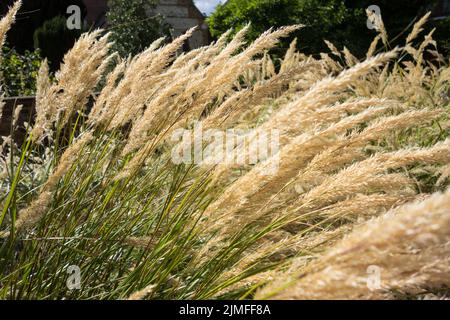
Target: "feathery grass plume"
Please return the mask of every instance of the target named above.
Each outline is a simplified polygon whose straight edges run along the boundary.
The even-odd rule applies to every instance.
[[[271,57],[265,52],[264,54],[261,73],[261,78],[257,80],[262,81],[265,79],[270,78],[276,75],[276,71]]]
[[[337,143],[337,145],[330,148],[319,154],[313,158],[306,168],[300,170],[296,177],[291,180],[288,184],[289,186],[285,192],[276,195],[276,199],[271,199],[265,206],[267,212],[276,210],[276,208],[285,207],[288,202],[288,198],[298,197],[299,194],[303,194],[315,187],[322,184],[326,189],[326,183],[337,177],[328,175],[351,162],[361,160],[368,157],[362,153],[361,147],[365,145],[370,141],[374,141],[381,138],[391,130],[407,128],[414,125],[431,120],[439,115],[439,112],[423,110],[413,112],[378,120],[373,125],[369,125],[365,130]],[[349,190],[353,187],[360,186],[359,191],[370,189],[384,189],[386,192],[388,187],[393,193],[399,187],[412,185],[412,181],[408,180],[403,181],[404,177],[398,177],[394,180],[394,176],[388,177],[371,177],[369,173],[362,173],[362,186],[355,181],[350,182]],[[293,211],[304,212],[305,210],[299,209],[305,201],[303,197],[289,205],[285,211]],[[443,163],[446,163],[445,155],[439,160]],[[402,165],[410,164],[409,160]],[[355,166],[357,166],[362,163],[356,163]],[[293,188],[295,191],[288,191]],[[352,177],[351,173],[348,177]],[[397,181],[394,185],[393,181]]]
[[[199,83],[195,82],[190,83],[190,88],[186,89],[189,93],[195,85],[202,88],[207,85],[215,88],[215,91],[209,90],[203,90],[190,109],[187,114],[183,115],[183,119],[178,121],[179,123],[184,122],[186,117],[192,117],[196,119],[203,113],[206,106],[215,96],[225,93],[231,89],[238,77],[251,68],[256,63],[253,59],[256,55],[261,54],[273,47],[278,43],[280,39],[287,36],[294,31],[302,27],[299,25],[294,26],[283,27],[274,31],[270,30],[264,33],[259,37],[242,52],[229,58],[224,65],[218,65],[218,61],[212,61],[211,66],[206,72],[205,76]]]
[[[211,46],[217,47],[221,48],[219,46],[215,44],[211,44],[210,46],[205,46],[194,49],[186,53],[182,53],[181,55],[177,57],[169,68],[172,71],[179,70],[183,68],[186,64],[187,63],[191,61],[197,57],[206,53]]]
[[[381,106],[385,107],[399,105],[396,101],[383,98],[358,98],[356,99],[351,99],[342,103],[337,103],[331,106],[326,106],[316,110],[313,112],[306,112],[304,117],[301,123],[305,130],[315,127],[317,128],[321,126],[335,122],[351,114],[354,114],[362,111],[370,107]],[[302,113],[301,109],[298,113]]]
[[[282,73],[290,69],[293,65],[297,63],[296,55],[297,39],[298,38],[293,38],[295,39],[291,42],[289,47],[285,55],[280,67],[280,73]]]
[[[333,43],[327,40],[324,40],[325,43],[330,50],[334,55],[338,57],[342,57],[342,54],[340,52]]]
[[[346,64],[350,67],[355,65],[360,62],[358,60],[350,51],[349,51],[347,47],[344,46],[344,47],[343,51]]]
[[[217,69],[219,64],[226,61],[235,53],[245,44],[245,39],[244,39],[250,28],[250,24],[247,24],[240,30],[236,33],[229,43],[225,47],[217,56],[212,59],[211,64],[211,68]],[[228,33],[225,37],[221,38],[223,42],[227,38],[229,34]],[[230,30],[226,32],[232,32]]]
[[[211,60],[209,59],[215,59],[217,54],[224,54],[223,49],[227,46],[226,42],[231,33],[232,30],[228,30],[223,33],[215,43],[214,42],[207,46],[192,50],[189,52],[184,54],[176,59],[172,64],[171,69],[180,69],[184,67],[186,63],[201,54],[205,54],[203,59]],[[248,29],[243,29],[241,34],[246,33]],[[236,37],[232,39],[241,41],[240,37],[236,38]]]
[[[371,141],[377,141],[383,138],[388,134],[395,130],[403,130],[418,125],[426,124],[442,115],[442,112],[438,110],[426,110],[421,110],[405,112],[395,116],[382,117],[369,124],[362,132],[358,132],[351,135],[347,138],[340,141],[335,145],[314,157],[305,169],[300,170],[295,180],[295,185],[297,192],[302,189],[302,193],[307,191],[314,186],[322,182],[329,172],[330,173],[351,162],[365,158],[361,148]]]
[[[287,218],[286,223],[283,228],[299,236],[313,232],[319,232],[323,229],[332,230],[337,227],[344,226],[351,228],[354,223],[360,223],[374,217],[376,217],[389,210],[403,204],[421,198],[412,191],[403,191],[406,186],[413,183],[412,179],[399,174],[390,174],[371,179],[371,183],[373,187],[370,194],[357,193],[341,201],[314,210],[299,212],[295,210],[296,206],[292,206],[282,211],[281,215]],[[380,190],[385,193],[373,193]]]
[[[125,71],[128,66],[128,60],[123,60],[119,58],[120,60],[114,68],[112,72],[107,75],[105,84],[97,98],[89,114],[88,123],[98,125],[106,122],[112,118],[111,110],[108,110],[108,107],[115,89],[117,85],[117,83],[124,74]]]
[[[445,85],[449,86],[448,85],[448,84],[450,81],[450,67],[443,67],[440,71],[437,77],[436,86],[436,93],[440,94],[443,90],[441,89],[445,89]]]
[[[175,112],[169,108],[173,108],[178,105],[177,101],[173,101],[173,97],[179,95],[183,90],[190,78],[184,77],[180,77],[173,83],[165,87],[161,87],[160,90],[153,99],[149,101],[143,114],[137,121],[135,121],[129,135],[127,143],[123,149],[122,154],[124,156],[136,150],[147,150],[146,144],[150,143],[153,144],[153,140],[156,140],[154,136],[160,132],[167,133],[164,129],[167,129],[173,122],[172,118],[176,117]],[[185,102],[181,99],[177,99],[181,102]],[[112,126],[115,126],[113,121]],[[142,157],[145,159],[146,155]]]
[[[415,23],[411,32],[407,37],[406,40],[406,45],[410,44],[413,40],[417,38],[417,37],[423,30],[423,26],[427,21],[430,15],[431,15],[431,11],[426,14],[418,21]]]
[[[382,105],[388,106],[393,105],[393,106],[398,104],[394,101],[385,99],[371,98],[364,98],[360,99],[351,99],[343,103],[339,103],[329,107],[324,107],[319,109],[314,112],[304,112],[300,109],[299,114],[305,114],[301,121],[302,126],[304,131],[313,130],[313,129],[317,130],[320,128],[330,124],[343,118],[349,114],[360,112],[371,106]],[[253,153],[258,151],[250,148],[240,152],[246,152],[247,159]],[[336,149],[342,148],[345,140],[336,142],[338,146]],[[332,154],[332,161],[337,161],[336,154]],[[347,154],[347,159],[351,161],[352,159],[350,154]],[[428,114],[421,113],[420,116],[427,116]],[[216,170],[216,174],[221,175],[217,168]],[[280,142],[283,143],[283,136]],[[352,153],[356,158],[357,160],[356,154]]]
[[[203,55],[202,59],[208,60],[208,62],[212,62],[219,57],[227,57],[231,51],[232,54],[233,48],[240,47],[243,43],[243,36],[248,32],[248,27],[245,27],[233,38],[229,44],[227,44],[229,38],[232,31],[231,29],[226,31],[221,35],[217,41],[213,42],[207,46],[192,50],[189,52],[177,58],[172,64],[171,69],[181,69],[188,62],[199,55]]]
[[[319,232],[312,232],[306,235],[302,234],[296,235],[280,231],[271,233],[260,243],[257,246],[249,248],[243,257],[239,260],[228,270],[219,276],[219,278],[215,281],[219,284],[226,283],[228,286],[215,294],[214,297],[219,297],[224,294],[231,291],[246,288],[250,289],[253,286],[275,280],[280,276],[285,276],[285,272],[293,272],[298,268],[305,265],[310,261],[319,256],[323,250],[342,238],[344,234],[351,229],[345,225],[332,230],[322,230]],[[254,273],[261,264],[272,264],[278,266],[266,272]],[[302,256],[302,259],[295,259],[295,267],[292,266],[292,258],[296,256]],[[292,270],[282,272],[286,267],[292,267]]]
[[[347,199],[329,207],[326,207],[317,212],[320,217],[335,217],[340,220],[343,219],[353,221],[361,219],[365,219],[378,216],[382,212],[410,201],[414,200],[415,196],[399,194],[375,194],[364,195],[366,194],[356,194],[355,197]],[[398,180],[392,177],[388,177],[394,181]]]
[[[37,117],[36,116],[35,129],[34,134],[38,137],[42,136],[46,132],[50,131],[49,123],[50,125],[50,115],[48,111],[43,108],[49,107],[45,100],[48,99],[48,95],[51,84],[49,72],[49,68],[47,59],[44,59],[41,63],[38,73],[36,84],[36,102],[35,106]]]
[[[414,110],[405,112],[395,116],[381,117],[373,122],[359,134],[354,134],[352,138],[349,139],[350,144],[354,145],[362,145],[366,143],[370,140],[376,140],[384,136],[385,134],[394,130],[403,130],[415,126],[428,123],[439,118],[444,114],[442,110],[433,110],[424,109],[420,110]]]
[[[396,56],[398,49],[395,49],[387,53],[380,54],[356,65],[355,66],[340,73],[336,78],[328,77],[318,82],[304,94],[279,110],[271,118],[256,129],[256,136],[265,132],[270,132],[274,129],[279,129],[281,136],[280,143],[282,147],[291,140],[290,137],[294,137],[305,131],[300,125],[307,111],[313,112],[318,108],[339,99],[334,92],[345,89],[357,79],[364,75],[371,70],[385,63]],[[216,179],[229,172],[228,164],[234,162],[227,159],[224,164],[220,164],[215,170]],[[238,144],[235,149],[231,153],[230,157],[234,157],[235,152],[240,153],[243,146]]]
[[[12,127],[15,128],[16,128],[19,120],[21,111],[22,111],[23,105],[16,105],[14,109],[13,117],[12,118]]]
[[[138,145],[138,141],[139,133],[143,131],[144,123],[148,122],[149,114],[155,109],[154,104],[159,108],[166,106],[168,98],[183,87],[175,85],[171,82],[174,79],[185,81],[185,77],[179,77],[178,75],[188,71],[209,53],[209,48],[204,50],[196,55],[180,68],[171,66],[167,69],[171,61],[175,59],[175,53],[183,44],[186,39],[192,35],[192,29],[158,51],[148,49],[143,53],[133,59],[127,69],[122,80],[119,84],[118,89],[113,94],[114,102],[111,106],[107,106],[107,110],[114,109],[112,120],[107,128],[110,130],[120,127],[132,120],[133,125],[129,140],[134,142],[128,144],[124,150],[130,149],[132,145]],[[144,115],[140,117],[142,110],[146,107]],[[156,103],[158,99],[164,101],[161,103]],[[142,87],[148,88],[148,90],[142,90]],[[178,59],[184,59],[183,56]]]
[[[156,286],[156,285],[151,284],[141,290],[138,291],[130,295],[127,299],[128,300],[144,300],[148,295],[152,294]]]
[[[440,173],[439,179],[437,180],[435,185],[437,186],[443,184],[450,176],[450,163],[439,170],[439,175]]]
[[[193,115],[197,119],[201,114],[209,101],[219,94],[224,93],[231,89],[237,78],[254,65],[253,59],[257,54],[261,54],[265,51],[275,46],[280,40],[301,27],[300,25],[294,25],[280,28],[274,31],[270,30],[264,33],[259,37],[242,52],[232,57],[225,61],[225,65],[217,65],[218,61],[213,60],[211,65],[215,68],[209,68],[204,78],[198,82],[192,82],[187,90],[189,92],[193,91],[193,86],[200,86],[201,88],[207,85],[215,88],[215,91],[209,90],[203,90],[193,105],[188,112],[179,122],[184,121],[185,117]]]
[[[49,177],[42,188],[42,190],[37,199],[33,201],[25,208],[20,210],[14,226],[15,231],[20,231],[33,226],[47,211],[51,203],[54,191],[55,191],[60,180],[77,160],[84,147],[94,138],[91,132],[85,132],[81,137],[65,150],[58,165]],[[4,231],[0,233],[0,238],[5,238],[10,235],[9,231]]]
[[[450,222],[450,188],[445,193],[432,195],[424,201],[405,205],[390,212],[359,227],[332,248],[322,257],[307,267],[286,278],[273,282],[258,292],[255,298],[298,299],[377,299],[394,298],[400,295],[416,294],[424,290],[428,292],[449,285],[450,279],[448,271]],[[371,281],[370,267],[379,269],[379,284]]]
[[[354,164],[342,170],[335,175],[327,177],[320,185],[314,188],[299,200],[300,204],[292,204],[297,207],[302,211],[313,210],[346,198],[348,196],[355,193],[365,191],[370,191],[374,186],[374,184],[379,184],[379,175],[387,170],[398,168],[416,163],[427,164],[447,164],[450,160],[450,138],[445,141],[441,142],[432,147],[420,149],[410,148],[394,152],[377,154],[363,161]],[[382,187],[389,187],[389,179],[385,179],[387,184]]]
[[[165,136],[169,136],[171,132],[185,123],[190,117],[197,118],[203,113],[206,104],[210,102],[225,87],[232,87],[233,83],[242,73],[249,64],[253,64],[252,58],[257,54],[262,52],[278,43],[279,39],[286,36],[293,31],[299,28],[299,26],[284,27],[272,32],[266,32],[241,53],[236,56],[231,58],[226,61],[226,66],[221,65],[219,71],[217,68],[223,53],[231,54],[237,49],[232,41],[211,63],[204,71],[199,74],[198,80],[188,81],[183,78],[179,78],[183,85],[175,85],[166,89],[164,95],[159,95],[146,110],[143,117],[133,127],[130,133],[129,143],[125,147],[123,153],[125,155],[143,146],[145,141],[148,140],[148,131],[156,127],[163,122],[158,129],[163,134],[156,140],[161,140]],[[184,88],[183,93],[170,107],[177,109],[168,112],[165,101],[172,95],[174,89],[180,90]],[[147,156],[144,152],[140,152],[139,158],[144,160]],[[236,37],[240,38],[245,34],[240,32]],[[209,87],[215,87],[216,91],[208,90]],[[196,93],[196,98],[192,99],[193,93]],[[150,150],[144,146],[143,150]],[[236,43],[241,45],[241,40]],[[166,109],[165,113],[159,112]],[[135,166],[140,161],[135,161]]]
[[[272,232],[255,245],[250,247],[243,253],[241,258],[227,271],[214,280],[213,290],[208,294],[213,297],[220,297],[225,294],[236,290],[251,289],[252,292],[259,284],[279,278],[279,276],[285,276],[282,271],[288,267],[292,267],[291,273],[298,268],[302,267],[315,258],[328,246],[333,244],[341,238],[350,228],[344,225],[333,230],[329,230],[321,229],[320,232],[312,232],[308,234],[291,235],[290,233],[281,230]],[[291,264],[292,260],[296,256],[300,256],[303,258],[295,260],[295,266]],[[201,263],[204,263],[209,259],[202,256]],[[272,264],[272,268],[267,267]]]
[[[323,64],[323,69],[325,72],[325,74],[329,74],[330,72],[334,73],[338,73],[342,71],[343,67],[337,62],[328,55],[330,54],[320,53],[321,60],[320,60]]]
[[[286,146],[280,150],[279,154],[257,165],[249,172],[240,178],[225,190],[221,197],[211,204],[204,214],[215,222],[207,221],[210,227],[221,229],[217,238],[224,237],[235,229],[237,225],[254,221],[261,218],[261,212],[257,210],[259,206],[264,205],[265,201],[275,194],[294,176],[298,173],[299,169],[307,164],[309,160],[335,142],[333,138],[360,123],[367,121],[385,111],[383,108],[370,108],[357,115],[348,117],[320,132],[314,135],[302,135],[296,138]],[[266,173],[273,168],[278,168],[271,176]]]
[[[197,30],[197,27],[193,27],[188,29],[184,34],[178,37],[168,44],[157,50],[157,58],[153,61],[151,63],[152,70],[149,71],[152,73],[158,73],[167,68],[172,61],[176,58],[175,54],[182,46],[187,39],[191,37],[193,33]],[[156,48],[153,44],[148,50],[152,51]]]
[[[137,134],[132,131],[141,131],[142,124],[146,122],[146,116],[139,118],[146,102],[152,95],[158,92],[158,89],[167,89],[164,86],[165,80],[173,80],[164,73],[171,62],[176,59],[176,53],[182,46],[187,39],[191,37],[196,27],[190,29],[170,43],[155,51],[152,46],[133,60],[128,67],[123,79],[120,84],[120,89],[117,93],[118,100],[113,107],[114,112],[114,116],[108,127],[109,131],[118,128],[133,120],[133,127],[129,138],[137,144]],[[146,112],[152,108],[147,105]],[[142,90],[142,88],[149,88],[149,90]],[[122,93],[123,87],[126,91]],[[135,121],[138,117],[139,121]]]
[[[384,89],[385,89],[388,78],[389,65],[386,65],[383,69],[378,78],[378,88],[376,92],[378,96],[384,96]]]
[[[37,113],[35,123],[32,132],[33,140],[38,141],[46,137],[49,133],[50,128],[58,121],[58,126],[64,127],[74,113],[84,109],[88,99],[109,63],[115,55],[108,56],[108,51],[111,45],[108,41],[109,33],[97,39],[102,31],[98,30],[91,33],[83,34],[77,41],[74,46],[65,56],[61,68],[56,74],[56,82],[49,87],[45,89],[45,93],[38,93],[43,96],[36,102],[40,104],[36,106]],[[45,82],[45,63],[40,74],[41,82]]]
[[[280,208],[278,213],[276,208],[272,210],[271,215],[278,219],[283,219],[285,222],[283,228],[294,234],[304,234],[315,230],[319,230],[325,226],[341,225],[344,223],[367,219],[368,217],[375,216],[387,209],[413,198],[416,193],[413,189],[415,181],[403,174],[393,173],[392,174],[369,176],[359,190],[362,194],[360,197],[354,196],[358,191],[349,192],[346,196],[337,197],[327,203],[319,204],[315,206],[310,203],[306,203],[305,197],[301,197]],[[366,211],[366,215],[361,214],[361,210]]]
[[[423,65],[424,59],[424,55],[423,57],[426,48],[430,45],[434,46],[436,49],[437,45],[436,42],[432,37],[436,29],[434,28],[425,36],[424,40],[421,44],[417,50],[414,55],[414,59],[416,60],[416,69],[420,70],[421,69],[419,67]]]
[[[293,134],[298,133],[298,125],[293,126],[293,124],[301,123],[301,119],[299,119],[298,112],[300,110],[312,111],[326,103],[333,100],[332,95],[337,91],[345,89],[354,81],[367,73],[371,70],[382,65],[396,56],[398,49],[389,52],[380,54],[356,65],[349,69],[343,71],[335,78],[328,77],[318,82],[302,96],[283,108],[278,112],[266,123],[261,126],[263,131],[270,128],[283,128],[284,131],[288,131],[292,126],[297,129],[292,128]]]
[[[264,53],[264,51],[272,48],[279,43],[280,39],[286,37],[293,32],[303,27],[300,25],[294,25],[292,26],[282,27],[273,31],[270,29],[261,35],[242,52],[230,58],[226,63],[231,70],[227,70],[226,68],[222,68],[220,73],[215,81],[218,83],[222,83],[225,79],[235,74],[240,74],[243,69],[246,64],[250,62],[253,57],[258,54]]]
[[[51,84],[49,72],[49,67],[47,59],[44,59],[41,63],[38,73],[36,84],[36,102],[38,106],[41,106],[49,88],[50,88]],[[40,113],[40,110],[36,112]]]
[[[10,7],[8,12],[0,21],[0,50],[3,46],[6,38],[6,34],[15,20],[16,15],[22,4],[22,0],[17,0],[12,7]],[[0,62],[2,58],[0,56]]]
[[[378,34],[371,43],[369,48],[366,54],[366,58],[368,58],[372,57],[376,50],[376,48],[380,39],[381,39],[381,35],[379,34]]]
[[[304,71],[312,67],[312,64],[302,64],[297,67],[293,67],[288,70],[279,73],[267,80],[256,83],[253,87],[243,89],[232,95],[221,104],[208,115],[203,122],[203,129],[214,128],[228,128],[234,125],[247,114],[254,113],[256,108],[258,108],[265,100],[277,95],[277,91],[285,92],[283,88],[292,80],[292,78],[296,73]],[[253,121],[256,119],[250,119]]]
[[[93,33],[82,35],[79,40],[75,43],[74,48],[65,55],[63,63],[60,70],[56,75],[58,89],[65,92],[59,96],[60,109],[57,111],[65,113],[61,125],[64,126],[75,112],[80,111],[84,108],[90,95],[92,94],[95,87],[109,64],[116,55],[107,55],[111,44],[108,40],[110,34],[107,34],[98,39],[97,38],[101,31],[94,31]],[[84,60],[80,68],[80,57],[84,55],[88,55],[89,58]],[[74,70],[77,70],[75,77]]]

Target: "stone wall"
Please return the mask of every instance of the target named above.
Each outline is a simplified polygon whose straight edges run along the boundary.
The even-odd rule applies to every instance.
[[[87,10],[87,14],[86,18],[85,23],[87,27],[101,28],[106,26],[106,13],[108,9],[107,4],[107,0],[83,0]]]

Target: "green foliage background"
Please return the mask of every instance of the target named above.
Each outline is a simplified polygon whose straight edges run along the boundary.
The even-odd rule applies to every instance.
[[[359,57],[363,57],[373,38],[376,34],[376,30],[369,30],[366,25],[367,17],[364,9],[373,4],[380,6],[384,22],[390,38],[391,46],[402,44],[410,26],[419,18],[436,5],[436,0],[427,0],[371,1],[317,0],[230,0],[225,4],[219,5],[215,12],[208,18],[208,22],[212,36],[216,38],[229,29],[239,30],[250,21],[251,29],[249,40],[253,40],[264,31],[271,27],[275,28],[293,24],[302,24],[306,26],[284,42],[280,48],[284,49],[293,37],[299,37],[298,46],[301,51],[307,54],[316,54],[327,50],[323,38],[332,42],[341,49],[345,46],[354,54]],[[435,38],[444,54],[449,54],[450,19],[430,22],[426,29],[437,28]]]
[[[4,46],[2,49],[2,59],[0,63],[0,71],[2,78],[2,90],[7,96],[32,95],[35,93],[36,87],[36,79],[41,61],[40,55],[39,51],[25,51],[25,53],[21,54],[14,50]]]
[[[109,10],[107,14],[108,24],[112,26],[110,31],[113,31],[112,38],[115,42],[113,49],[123,56],[135,55],[142,51],[154,41],[164,35],[168,36],[170,33],[169,25],[165,22],[163,16],[158,14],[147,16],[148,11],[155,7],[156,0],[108,0]]]

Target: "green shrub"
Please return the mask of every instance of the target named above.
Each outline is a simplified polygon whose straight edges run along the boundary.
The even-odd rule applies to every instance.
[[[13,49],[7,47],[3,47],[2,52],[3,57],[0,64],[0,70],[3,80],[2,82],[3,90],[8,96],[16,96],[23,95],[21,96],[34,95],[36,88],[36,79],[41,60],[39,51],[37,50],[33,52],[27,51],[23,54],[19,54]]]

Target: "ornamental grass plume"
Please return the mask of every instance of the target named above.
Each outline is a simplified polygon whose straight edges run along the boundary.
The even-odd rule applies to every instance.
[[[348,137],[340,141],[333,146],[314,157],[305,169],[300,170],[295,179],[297,190],[302,190],[302,193],[308,190],[319,183],[323,182],[323,177],[354,161],[366,159],[363,149],[370,141],[377,141],[385,137],[394,130],[400,130],[427,123],[442,116],[441,111],[425,110],[412,111],[404,112],[396,116],[390,116],[378,118],[368,125],[363,131],[355,133]]]
[[[369,120],[384,112],[386,108],[370,108],[362,112],[353,116],[349,116],[325,129],[314,134],[307,134],[301,135],[294,139],[286,146],[281,149],[279,153],[254,167],[252,170],[232,184],[219,199],[210,206],[205,214],[206,216],[219,217],[220,220],[225,216],[233,217],[233,213],[242,208],[250,209],[249,204],[261,204],[260,200],[264,198],[268,198],[271,194],[275,193],[296,174],[301,167],[306,165],[313,157],[335,143],[334,137],[345,132],[350,129],[359,124]],[[265,173],[272,168],[277,168],[274,174],[270,175]],[[250,217],[247,214],[242,217]]]
[[[183,44],[192,34],[196,28],[192,28],[184,34],[175,39],[174,41],[160,48],[161,41],[157,40],[145,51],[132,59],[124,74],[123,79],[119,82],[116,92],[112,93],[113,100],[114,104],[106,105],[108,112],[112,115],[111,120],[108,124],[108,130],[113,130],[122,127],[132,120],[134,129],[140,123],[145,122],[145,111],[143,117],[139,117],[146,106],[146,111],[152,108],[146,101],[152,98],[154,99],[153,95],[158,95],[158,90],[163,90],[167,81],[171,79],[165,75],[170,63],[176,58],[175,53],[181,48]],[[136,139],[131,131],[130,136],[130,141],[137,143]],[[149,92],[141,88],[150,88]]]
[[[63,128],[76,112],[80,112],[85,109],[88,99],[93,93],[95,86],[96,86],[114,55],[108,55],[108,51],[111,45],[108,41],[109,33],[99,38],[100,31],[96,31],[89,34],[84,34],[77,41],[72,49],[64,56],[64,60],[60,70],[55,74],[56,82],[50,85],[48,81],[48,70],[46,70],[46,63],[43,64],[38,75],[37,88],[36,112],[37,112],[35,123],[31,133],[34,141],[41,141],[47,137],[52,135],[51,132],[55,125]]]
[[[362,192],[367,192],[374,189],[380,181],[380,174],[388,170],[406,166],[414,163],[429,164],[447,164],[450,160],[450,138],[445,141],[441,142],[430,148],[418,149],[406,149],[390,153],[381,153],[345,168],[335,175],[329,176],[318,186],[309,191],[304,197],[300,199],[301,204],[298,209],[313,210],[345,198],[349,195]],[[384,186],[391,186],[395,184],[395,179],[385,179]],[[405,185],[403,180],[398,185]]]
[[[359,78],[363,76],[374,68],[378,67],[396,56],[398,49],[376,56],[358,64],[353,67],[342,72],[335,78],[328,77],[316,83],[303,95],[288,104],[275,113],[271,118],[256,129],[257,134],[266,132],[270,132],[275,129],[280,130],[281,137],[280,141],[282,146],[288,142],[289,140],[305,131],[303,127],[297,124],[301,123],[307,112],[314,113],[316,109],[327,104],[337,101],[340,97],[335,93],[346,89]],[[216,174],[219,178],[224,173],[228,172],[227,163],[234,163],[228,159],[225,163],[216,168]],[[242,153],[241,146],[236,147],[238,153]]]
[[[36,83],[36,114],[44,114],[46,111],[42,109],[45,104],[45,100],[47,97],[48,92],[51,86],[49,70],[49,67],[47,59],[44,59],[41,63],[38,73]]]
[[[307,267],[279,280],[275,281],[259,291],[255,298],[298,299],[384,299],[404,297],[437,288],[441,288],[450,285],[450,279],[448,271],[450,223],[450,188],[445,193],[433,195],[423,201],[405,205],[393,210],[378,218],[370,221],[357,228],[341,241],[329,249],[324,255]],[[371,282],[370,267],[379,269],[379,282]]]
[[[415,23],[412,30],[406,39],[406,45],[410,44],[412,41],[416,39],[419,34],[423,31],[423,28],[422,28],[427,21],[431,14],[431,11],[427,13],[420,19]]]
[[[424,125],[442,116],[442,112],[438,110],[428,110],[409,111],[403,112],[398,115],[381,117],[368,124],[368,125],[363,131],[354,133],[338,142],[333,146],[316,156],[308,165],[305,169],[300,170],[295,180],[297,186],[302,185],[301,190],[307,189],[319,181],[324,174],[330,173],[349,163],[356,160],[361,160],[365,157],[362,149],[371,141],[379,141],[394,131],[402,130],[420,125]]]
[[[193,79],[181,78],[156,97],[148,106],[142,117],[133,127],[130,133],[129,143],[125,147],[123,153],[125,155],[144,146],[146,140],[156,132],[154,128],[158,128],[156,133],[161,132],[167,137],[177,127],[177,123],[186,123],[186,119],[194,120],[201,116],[207,104],[216,96],[222,92],[226,92],[253,62],[251,58],[278,43],[279,39],[288,35],[301,26],[292,26],[273,31],[269,31],[260,36],[257,40],[241,53],[233,57],[229,57],[243,43],[239,40],[245,34],[245,30],[236,35],[237,41],[232,42],[220,52],[216,58],[211,60],[211,64],[197,72],[198,76],[193,75]],[[212,86],[216,90],[209,90]],[[228,60],[222,61],[225,57]],[[175,95],[175,100],[171,98]]]
[[[154,291],[155,285],[151,285],[153,284],[149,285],[143,289],[132,294],[126,299],[128,300],[143,300]]]
[[[380,54],[356,65],[349,69],[345,70],[339,74],[336,78],[328,77],[318,82],[302,96],[285,107],[277,113],[267,122],[261,130],[268,128],[282,128],[283,131],[287,131],[292,135],[299,132],[292,128],[292,133],[288,131],[293,125],[299,116],[297,112],[299,108],[313,111],[317,108],[334,99],[333,95],[337,92],[345,89],[360,77],[365,75],[373,69],[378,67],[397,56],[397,49],[387,53]]]

